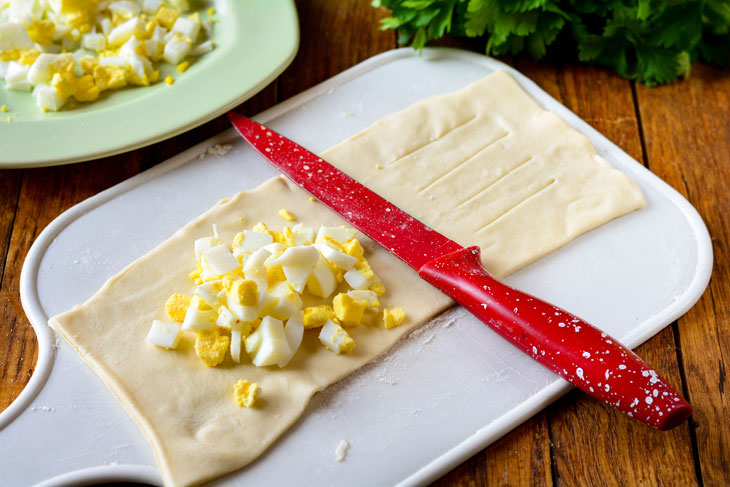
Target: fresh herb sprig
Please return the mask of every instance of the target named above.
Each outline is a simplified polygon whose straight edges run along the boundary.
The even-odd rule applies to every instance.
[[[437,39],[448,33],[460,36],[486,38],[486,54],[502,55],[526,52],[536,59],[542,58],[559,37],[573,47],[579,61],[613,68],[619,75],[651,86],[670,82],[681,76],[688,77],[691,62],[702,61],[725,68],[730,58],[730,0],[606,0],[592,1],[570,0],[372,0],[372,6],[392,8],[392,16],[381,20],[381,29],[397,29],[400,43],[421,50],[429,40]]]

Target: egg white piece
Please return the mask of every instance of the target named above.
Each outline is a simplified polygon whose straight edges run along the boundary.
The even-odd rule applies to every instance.
[[[250,322],[256,320],[258,316],[258,306],[244,306],[238,303],[234,297],[228,294],[226,305],[232,314],[239,320],[243,322]]]
[[[15,61],[10,61],[7,65],[6,71],[4,79],[5,79],[6,83],[11,84],[16,83],[27,80],[28,73],[30,68]]]
[[[261,248],[267,250],[271,255],[270,259],[268,259],[267,266],[268,266],[270,261],[274,259],[279,257],[287,248],[287,246],[277,242],[273,242]]]
[[[218,275],[224,275],[238,268],[240,264],[230,251],[224,244],[220,244],[208,249],[202,254],[213,272]]]
[[[195,254],[196,259],[200,259],[200,257],[204,252],[213,247],[222,243],[220,240],[214,237],[206,237],[195,240],[194,244],[194,248]]]
[[[216,321],[216,325],[229,330],[240,329],[240,320],[235,316],[232,313],[226,306],[221,306],[218,311],[218,317]]]
[[[159,320],[154,320],[147,337],[147,341],[157,346],[169,349],[173,349],[177,347],[181,338],[181,326],[177,323],[163,322]]]
[[[265,291],[259,291],[258,308],[258,317],[262,318],[267,315],[270,311],[278,302],[278,298],[273,296]]]
[[[283,321],[268,316],[264,318],[254,334],[261,333],[261,341],[255,356],[252,360],[254,365],[261,367],[277,364],[288,358],[291,353],[284,330]]]
[[[129,18],[137,16],[141,11],[141,6],[134,2],[127,0],[122,0],[109,3],[107,8],[112,12],[120,15],[125,18]]]
[[[25,26],[19,23],[11,22],[0,23],[0,51],[15,49],[29,49],[33,47],[33,43],[28,34]]]
[[[281,265],[285,267],[300,268],[313,268],[319,259],[319,253],[317,249],[312,246],[296,246],[288,248],[278,257],[270,261],[270,265]]]
[[[191,52],[191,45],[187,42],[173,38],[166,42],[163,52],[163,59],[170,64],[177,65]]]
[[[241,350],[242,340],[242,336],[241,331],[232,330],[231,334],[230,349],[231,357],[235,363],[240,363]]]
[[[347,241],[354,237],[357,231],[343,226],[337,227],[329,227],[321,226],[318,231],[315,242],[320,243],[325,243],[327,237],[340,243],[346,242]]]
[[[179,34],[185,37],[194,43],[198,36],[200,27],[199,23],[189,19],[182,17],[178,17],[175,22],[170,32],[174,34]]]
[[[373,303],[378,301],[378,294],[372,291],[365,289],[354,289],[345,293],[356,301],[366,301],[369,307],[373,307]]]
[[[182,326],[182,330],[198,330],[200,331],[209,330],[215,327],[218,316],[214,310],[202,310],[192,304],[187,310],[185,316]]]
[[[264,248],[260,248],[260,249],[252,253],[245,261],[242,268],[246,279],[256,282],[258,289],[267,289],[268,285],[268,279],[265,264],[266,260],[272,256],[270,252]]]
[[[314,270],[314,267],[293,267],[283,266],[282,268],[288,283],[296,292],[301,294]]]
[[[302,309],[303,303],[301,297],[287,282],[283,282],[276,285],[272,290],[270,294],[273,298],[277,299],[277,302],[269,312],[269,315],[281,320],[285,320],[289,318],[294,314]]]
[[[331,247],[326,243],[315,243],[314,246],[326,259],[342,269],[347,270],[352,269],[357,261],[355,257],[339,251]]]
[[[244,238],[239,248],[252,253],[256,251],[269,244],[273,243],[273,237],[268,234],[264,234],[248,230],[243,230]]]
[[[322,256],[321,256],[307,281],[307,289],[314,295],[323,298],[329,297],[335,290],[337,285],[335,273]]]
[[[120,46],[133,36],[143,37],[145,30],[144,31],[145,26],[143,21],[139,17],[134,17],[119,25],[113,28],[107,37],[107,41],[110,46]]]
[[[42,109],[57,111],[65,104],[66,98],[60,96],[53,86],[43,85],[39,85],[34,92],[37,106]]]
[[[315,233],[313,228],[304,226],[301,222],[292,227],[292,233],[293,239],[296,245],[309,245],[313,243],[315,238]]]
[[[303,321],[303,311],[299,311],[291,316],[286,322],[284,329],[285,336],[290,350],[289,356],[278,363],[279,367],[283,367],[287,365],[296,353],[300,346],[303,339],[304,328]]]
[[[339,325],[330,320],[328,320],[322,328],[318,337],[321,343],[330,350],[338,354],[342,353],[347,351],[342,347],[346,337],[350,335]]]
[[[106,38],[104,34],[100,33],[92,32],[92,33],[83,34],[81,43],[82,47],[86,49],[98,52],[106,49]]]
[[[218,295],[220,288],[218,284],[212,281],[209,281],[197,286],[193,293],[209,306],[213,308],[217,308],[220,304],[218,297]]]
[[[261,332],[260,334],[257,329],[247,337],[246,337],[244,341],[245,349],[250,358],[254,358],[257,354],[263,340]]]
[[[144,0],[142,4],[142,11],[149,15],[155,14],[162,5],[164,1],[160,0]]]
[[[375,283],[375,279],[368,279],[355,269],[352,269],[344,274],[344,278],[347,283],[355,290],[364,290],[368,288]]]

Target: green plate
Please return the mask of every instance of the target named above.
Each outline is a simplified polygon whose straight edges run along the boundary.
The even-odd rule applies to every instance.
[[[103,94],[102,99],[71,110],[43,113],[36,107],[34,98],[28,93],[7,91],[0,85],[0,105],[8,105],[8,114],[0,113],[0,167],[11,168],[58,165],[103,157],[155,143],[183,132],[214,118],[250,98],[277,77],[292,61],[298,48],[299,32],[296,10],[293,0],[215,0],[216,12],[212,38],[216,46],[214,50],[198,58],[185,73],[178,73],[174,66],[164,65],[160,78],[171,74],[176,81],[170,87],[163,82],[147,87],[132,87]],[[7,115],[13,116],[12,123],[5,120]]]

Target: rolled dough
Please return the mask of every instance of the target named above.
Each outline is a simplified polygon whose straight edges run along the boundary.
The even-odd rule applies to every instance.
[[[82,305],[50,319],[49,325],[66,339],[112,391],[140,427],[152,446],[166,486],[198,484],[241,468],[259,456],[300,416],[311,396],[383,353],[407,332],[453,304],[447,297],[419,279],[414,271],[378,246],[367,247],[370,264],[388,288],[382,301],[403,307],[408,317],[405,325],[391,330],[365,325],[350,330],[358,345],[351,354],[337,356],[320,346],[316,333],[307,331],[301,350],[285,369],[254,367],[248,363],[234,364],[228,357],[222,367],[206,368],[192,351],[192,340],[187,336],[176,351],[160,350],[145,341],[152,319],[165,319],[164,302],[172,293],[191,293],[193,286],[187,274],[196,265],[191,245],[195,239],[210,235],[213,223],[229,246],[236,233],[262,220],[276,229],[279,208],[296,209],[295,216],[307,225],[343,225],[344,221],[288,181],[276,177],[254,190],[239,194],[215,206],[105,283],[99,292]],[[500,277],[538,258],[581,233],[643,205],[643,196],[632,181],[596,155],[588,140],[551,113],[541,110],[506,73],[496,73],[455,93],[431,99],[378,121],[374,126],[323,153],[324,157],[396,204],[462,244],[480,244],[487,267]],[[236,405],[232,387],[241,377],[260,384],[262,393],[256,407],[249,409]]]
[[[323,158],[413,216],[460,244],[481,246],[484,266],[496,277],[503,277],[558,248],[577,236],[614,218],[644,206],[643,195],[633,181],[597,154],[589,140],[552,112],[543,110],[506,71],[498,71],[458,91],[422,101],[378,121],[371,127],[324,152]]]

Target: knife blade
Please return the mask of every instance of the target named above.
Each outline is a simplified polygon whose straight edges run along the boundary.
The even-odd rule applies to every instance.
[[[435,231],[348,176],[316,155],[271,129],[234,112],[229,112],[228,117],[240,135],[259,153],[294,182],[376,242],[415,269],[421,278],[438,288],[464,307],[488,326],[532,358],[585,392],[629,415],[660,430],[668,430],[686,421],[692,414],[692,407],[657,372],[633,352],[599,329],[565,310],[503,284],[491,276],[482,265],[478,246],[464,247]]]

